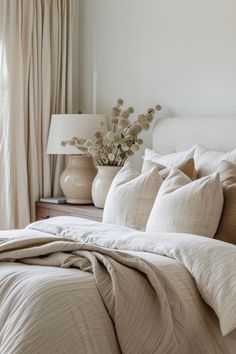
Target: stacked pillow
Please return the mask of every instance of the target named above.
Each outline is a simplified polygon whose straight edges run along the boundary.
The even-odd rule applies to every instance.
[[[231,243],[236,244],[236,165],[228,161],[222,161],[219,168],[220,178],[222,184],[224,196],[224,205],[219,227],[216,233],[215,238],[223,241]]]
[[[224,160],[230,161],[231,162],[236,163],[236,149],[233,150],[228,152],[222,152],[210,150],[204,147],[200,146],[196,146],[194,153],[194,159],[195,161],[198,178],[211,174],[218,170],[220,163]]]
[[[174,166],[180,170],[192,180],[198,179],[197,178],[197,174],[195,169],[194,160],[193,158],[190,158]],[[142,168],[142,173],[146,172],[146,171],[151,169],[153,167],[157,167],[160,174],[163,179],[165,179],[169,174],[171,170],[171,168],[169,168],[158,163],[146,160],[145,159]]]
[[[221,214],[223,205],[223,194],[218,173],[193,181],[178,169],[173,168],[161,187],[157,196],[147,224],[146,231],[151,232],[177,232],[195,234],[204,236],[213,237],[217,229]]]
[[[103,216],[103,222],[117,224],[126,226],[140,230],[145,231],[148,218],[154,203],[155,199],[163,180],[159,174],[157,167],[154,167],[144,173],[140,174],[135,170],[129,162],[118,172],[112,183],[106,199]]]
[[[213,151],[201,146],[197,146],[194,153],[194,156],[196,167],[198,177],[200,177],[208,175],[215,171],[219,171],[221,183],[223,189],[224,199],[224,204],[221,218],[218,229],[216,233],[215,238],[223,241],[232,243],[236,244],[236,184],[236,149],[226,152]]]
[[[146,170],[147,169],[146,164],[148,164],[151,162],[157,163],[165,166],[169,168],[174,167],[181,164],[185,161],[190,159],[194,157],[194,152],[197,146],[195,145],[188,150],[180,152],[167,154],[163,154],[155,151],[151,149],[145,149],[145,154],[143,158],[144,159],[143,164],[142,170]]]
[[[111,185],[105,204],[103,216],[103,222],[117,224],[137,229],[142,231],[146,231],[146,225],[156,197],[164,178],[166,178],[170,171],[170,169],[158,163],[150,161],[147,161],[146,168],[143,167],[141,174],[136,171],[129,162],[121,169],[115,177]],[[194,161],[192,157],[185,160],[188,157],[193,155],[193,150],[188,151],[190,152],[179,153],[176,162],[179,163],[178,167],[192,179],[196,179],[196,172],[194,166]],[[174,163],[174,156],[162,155],[160,153],[161,161],[165,162],[168,166],[170,161]]]
[[[196,146],[183,152],[164,155],[149,149],[146,150],[141,174],[137,173],[129,163],[118,173],[113,182],[106,201],[103,221],[123,225],[144,231],[153,232],[179,232],[195,234],[215,238],[236,244],[236,163],[236,149],[228,153],[210,151],[200,146]],[[196,180],[195,162],[200,179]]]

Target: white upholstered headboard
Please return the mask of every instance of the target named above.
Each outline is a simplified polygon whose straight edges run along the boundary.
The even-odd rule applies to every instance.
[[[226,151],[236,148],[236,116],[207,116],[205,117],[181,117],[161,118],[156,122],[153,133],[153,149],[160,152],[167,153],[184,150],[195,144],[199,144],[213,150]]]

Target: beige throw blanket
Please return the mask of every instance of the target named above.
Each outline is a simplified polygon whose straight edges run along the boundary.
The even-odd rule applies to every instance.
[[[139,258],[124,253],[116,252],[93,245],[88,245],[62,238],[43,236],[45,237],[24,237],[7,241],[1,241],[0,248],[0,261],[12,261],[16,260],[28,264],[61,267],[65,268],[74,267],[93,273],[98,288],[107,310],[113,321],[121,351],[125,353],[176,353],[187,352],[193,349],[191,342],[185,334],[183,339],[180,332],[177,339],[173,323],[171,306],[179,307],[179,314],[184,322],[184,312],[178,299],[173,296],[173,291],[162,271],[151,266]]]

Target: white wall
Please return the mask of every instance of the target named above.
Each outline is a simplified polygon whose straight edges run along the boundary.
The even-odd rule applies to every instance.
[[[187,115],[236,114],[236,24],[235,20],[236,6],[236,0],[93,0],[80,0],[80,80],[79,98],[80,108],[85,112],[91,112],[93,107],[93,70],[94,58],[97,58],[96,66],[97,72],[97,87],[96,91],[97,109],[99,113],[108,113],[118,97],[122,97],[128,105],[133,105],[138,113],[158,103],[163,106],[162,115]],[[145,135],[147,145],[151,145],[150,133]],[[96,35],[96,44],[93,35],[94,28]]]

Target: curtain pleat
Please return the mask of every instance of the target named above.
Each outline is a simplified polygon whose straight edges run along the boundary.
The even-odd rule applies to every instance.
[[[7,97],[4,110],[0,105],[0,173],[1,177],[0,196],[0,229],[23,227],[35,218],[35,202],[42,196],[46,197],[60,195],[59,178],[64,165],[64,159],[46,155],[47,139],[51,113],[72,113],[72,50],[73,0],[0,0],[0,52],[0,98],[3,94],[3,82],[7,81]],[[7,71],[7,79],[2,76]]]

